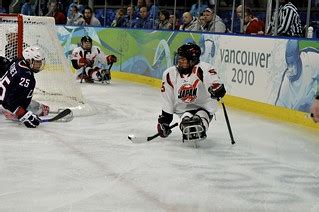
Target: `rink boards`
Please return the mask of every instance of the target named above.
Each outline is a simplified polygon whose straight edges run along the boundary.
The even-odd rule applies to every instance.
[[[244,36],[225,34],[198,33],[190,32],[144,30],[109,28],[75,27],[58,26],[58,36],[64,48],[65,55],[69,58],[71,52],[79,43],[80,39],[84,34],[92,37],[94,45],[98,46],[107,54],[115,54],[118,58],[118,63],[114,64],[112,70],[112,77],[147,84],[154,87],[160,87],[160,80],[165,69],[175,64],[177,48],[185,42],[196,42],[202,49],[201,61],[214,64],[225,85],[228,94],[225,98],[225,103],[240,109],[255,112],[269,117],[300,124],[314,128],[318,128],[307,115],[314,95],[318,90],[318,81],[319,53],[317,49],[319,45],[318,41],[307,39],[289,39],[268,37]]]

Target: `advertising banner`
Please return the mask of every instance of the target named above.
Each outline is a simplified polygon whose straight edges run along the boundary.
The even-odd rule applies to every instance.
[[[117,55],[119,62],[113,65],[113,69],[118,71],[139,74],[161,79],[163,72],[169,67],[174,65],[176,60],[176,51],[178,47],[187,42],[194,42],[202,48],[201,61],[214,64],[224,82],[228,94],[260,102],[284,107],[309,113],[309,108],[314,95],[318,91],[319,67],[319,42],[314,41],[268,37],[261,37],[203,33],[172,31],[157,31],[113,28],[102,28],[58,26],[58,35],[68,57],[76,46],[80,45],[79,42],[82,36],[89,35],[93,40],[94,45],[98,45],[107,54]]]

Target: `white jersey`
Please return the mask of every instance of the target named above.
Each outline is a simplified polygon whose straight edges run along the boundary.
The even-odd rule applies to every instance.
[[[214,83],[221,83],[218,75],[216,71],[213,66],[205,62],[201,62],[194,67],[192,73],[188,75],[181,76],[175,66],[169,68],[163,73],[162,86],[161,90],[162,94],[162,110],[168,113],[172,114],[176,114],[180,115],[187,111],[202,108],[208,111],[212,115],[216,112],[217,108],[217,100],[212,99],[208,89]]]
[[[80,60],[80,58],[84,58],[90,61],[92,61],[92,68],[98,67],[102,64],[107,64],[106,57],[106,55],[96,46],[92,46],[91,51],[85,50],[81,47],[78,47],[74,49],[72,53],[71,60]],[[77,75],[78,75],[82,73],[82,68],[78,69],[77,70]]]

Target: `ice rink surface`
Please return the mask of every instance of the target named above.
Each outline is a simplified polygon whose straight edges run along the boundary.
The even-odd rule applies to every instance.
[[[0,115],[0,211],[40,211],[76,211],[186,211],[319,211],[319,132],[298,126],[265,119],[250,113],[239,111],[226,106],[237,144],[232,147],[221,106],[208,132],[208,138],[196,149],[190,144],[182,143],[180,131],[176,128],[168,139],[157,138],[148,143],[134,144],[127,139],[128,134],[139,136],[148,136],[156,133],[157,118],[160,112],[160,90],[141,85],[128,83],[123,81],[113,81],[111,85],[81,84],[82,92],[89,102],[96,107],[98,112],[95,116],[79,117],[68,123],[46,123],[35,129],[29,129],[6,120]]]

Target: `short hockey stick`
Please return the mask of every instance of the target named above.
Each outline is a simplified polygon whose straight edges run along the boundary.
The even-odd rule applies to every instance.
[[[220,100],[222,105],[225,118],[229,133],[231,140],[231,144],[234,145],[235,143],[235,142],[232,131],[229,120],[225,105],[224,104],[223,100],[221,98],[218,100]]]
[[[85,67],[86,69],[85,65],[83,68],[82,66],[82,71],[80,83],[82,83],[83,79],[86,74]],[[84,51],[84,59],[86,59],[86,57],[87,51]]]
[[[80,83],[82,83],[84,76],[85,72],[85,68],[83,66],[82,71],[81,78],[80,79]]]
[[[133,135],[128,135],[128,139],[132,141],[132,143],[142,143],[150,141],[154,139],[159,136],[159,133],[157,133],[153,135],[145,138],[146,137],[136,137]],[[178,123],[175,123],[168,128],[171,129],[172,129],[176,127],[177,125],[178,127]]]
[[[40,122],[43,123],[48,122],[52,122],[57,121],[69,115],[70,114],[72,114],[72,111],[70,109],[67,109],[63,110],[63,111],[59,113],[55,116],[51,118],[45,119],[41,119]],[[70,120],[72,120],[71,118]],[[72,116],[73,118],[73,115]]]
[[[110,63],[108,68],[108,72],[110,75],[109,81],[111,78],[111,69],[113,65],[113,61],[112,63]],[[106,79],[105,81],[105,73],[104,76],[102,74],[102,82],[101,80],[102,83],[106,82],[106,84],[108,84]]]

